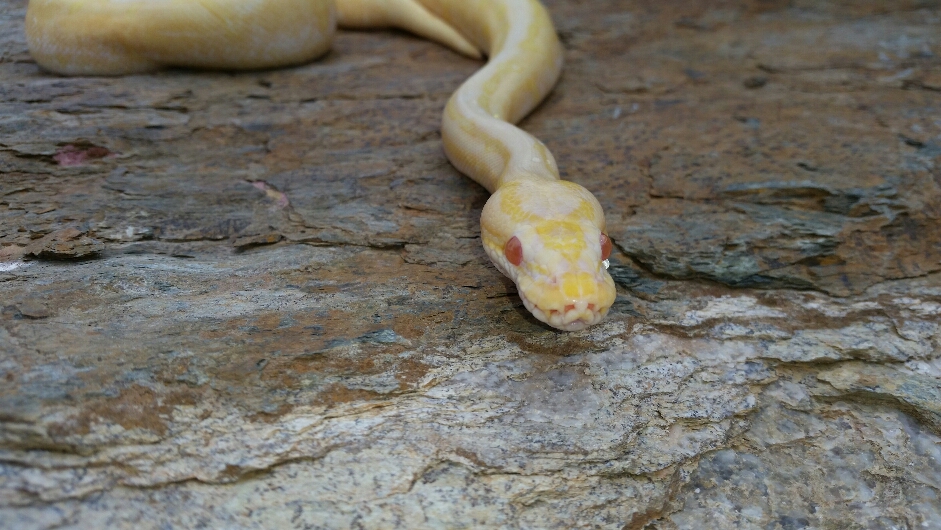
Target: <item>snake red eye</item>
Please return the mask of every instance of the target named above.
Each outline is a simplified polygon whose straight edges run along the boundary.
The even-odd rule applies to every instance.
[[[522,262],[523,254],[522,244],[516,236],[514,236],[508,240],[504,248],[504,253],[507,260],[515,266],[519,266]]]
[[[612,243],[607,235],[602,233],[600,237],[602,260],[606,260],[609,258],[612,251]]]

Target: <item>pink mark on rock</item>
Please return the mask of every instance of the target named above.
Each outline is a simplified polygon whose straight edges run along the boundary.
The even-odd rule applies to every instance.
[[[257,189],[264,192],[268,198],[275,200],[278,208],[285,208],[289,206],[290,202],[286,194],[283,193],[263,181],[251,181],[251,184]]]
[[[59,148],[53,158],[60,166],[79,166],[91,160],[101,159],[115,154],[103,147],[91,145],[79,145],[69,144]]]

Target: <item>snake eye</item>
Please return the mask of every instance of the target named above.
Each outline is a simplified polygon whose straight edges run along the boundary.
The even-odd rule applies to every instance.
[[[507,260],[515,266],[519,266],[522,262],[523,254],[522,244],[516,236],[512,236],[506,243],[504,249],[504,253]]]
[[[608,259],[612,251],[612,245],[611,241],[607,235],[602,233],[600,237],[601,251],[603,261]]]

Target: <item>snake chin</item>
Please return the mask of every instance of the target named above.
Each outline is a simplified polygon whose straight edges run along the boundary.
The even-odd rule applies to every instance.
[[[563,331],[580,331],[599,322],[606,315],[606,310],[600,311],[595,308],[593,303],[581,302],[568,306],[565,311],[553,310],[544,311],[527,297],[523,291],[519,290],[520,297],[528,311],[540,321]]]

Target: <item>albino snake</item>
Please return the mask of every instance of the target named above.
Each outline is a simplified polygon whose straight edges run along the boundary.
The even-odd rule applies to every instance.
[[[560,330],[578,330],[599,322],[615,299],[615,286],[606,269],[611,248],[600,203],[579,184],[560,180],[555,160],[542,141],[512,125],[529,113],[550,91],[558,79],[562,64],[562,49],[548,14],[538,0],[336,0],[273,0],[29,0],[26,27],[30,52],[42,68],[64,75],[115,75],[150,71],[167,66],[225,69],[269,68],[306,62],[326,53],[337,25],[350,28],[398,27],[439,42],[471,57],[489,56],[489,62],[458,89],[447,103],[442,122],[444,151],[454,166],[493,193],[482,211],[481,228],[484,248],[496,267],[516,283],[522,301],[536,318]]]

